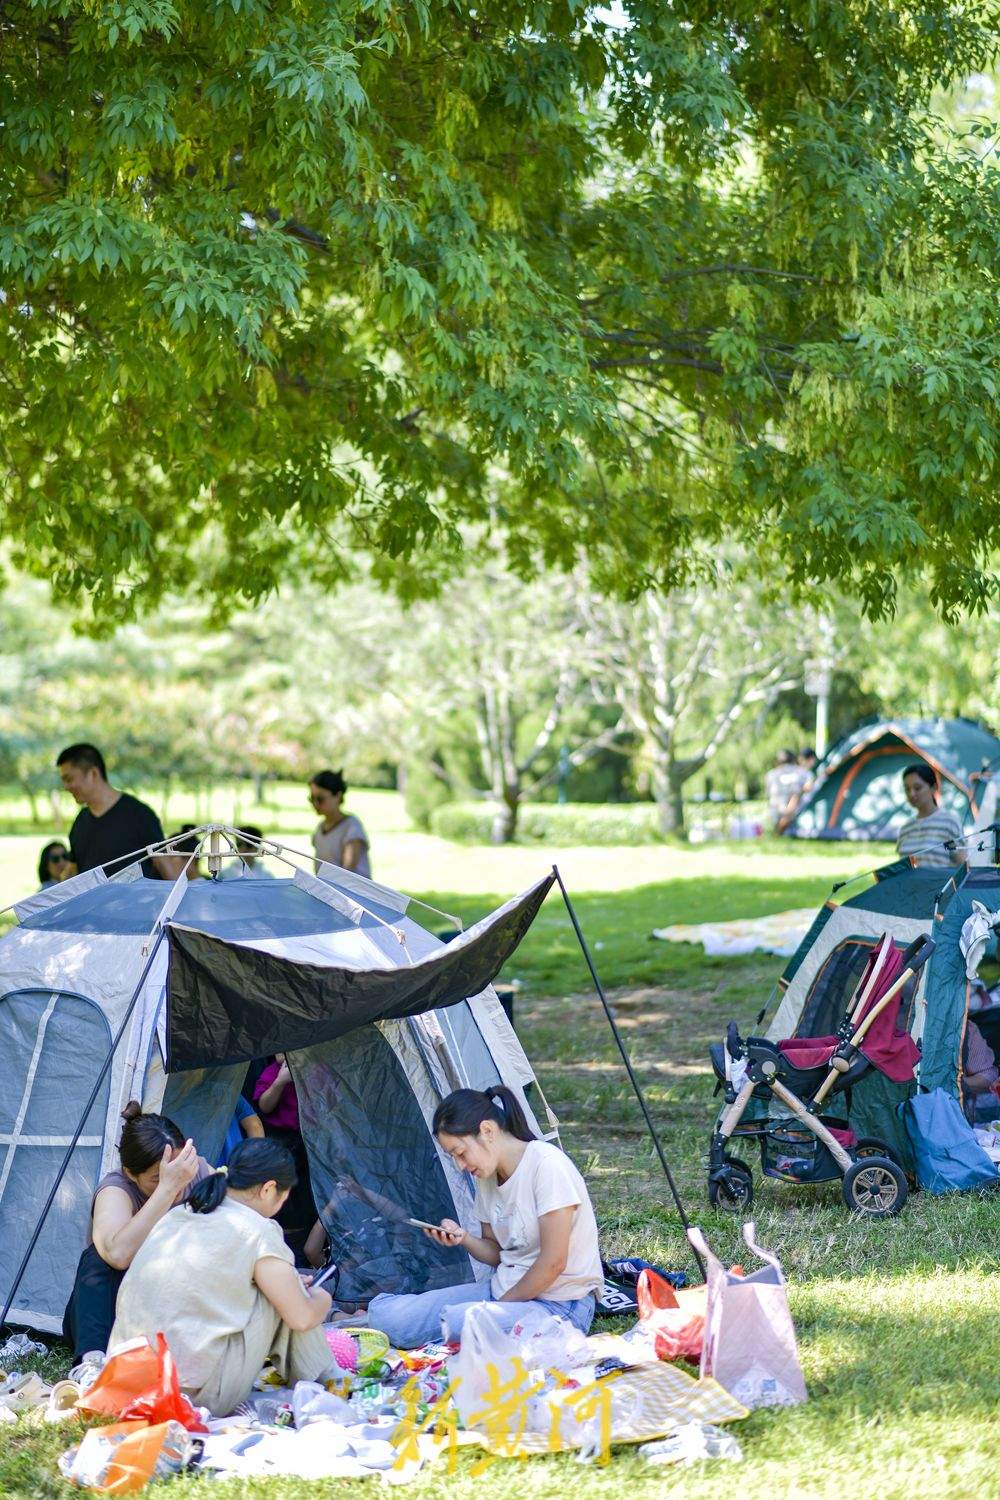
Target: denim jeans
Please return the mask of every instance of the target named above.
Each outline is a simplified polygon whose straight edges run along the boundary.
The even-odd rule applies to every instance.
[[[396,1348],[413,1348],[442,1338],[449,1342],[459,1342],[465,1317],[471,1303],[493,1301],[489,1279],[415,1294],[380,1294],[373,1298],[368,1307],[368,1325],[383,1331]],[[584,1335],[589,1332],[595,1309],[595,1296],[590,1294],[583,1298],[565,1301],[536,1299],[532,1302],[494,1302],[500,1327],[507,1332],[529,1307],[535,1306],[568,1321]]]

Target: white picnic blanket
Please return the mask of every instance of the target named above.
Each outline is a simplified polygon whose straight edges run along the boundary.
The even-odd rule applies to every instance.
[[[663,941],[683,943],[701,943],[707,956],[735,956],[760,951],[788,957],[795,953],[815,917],[815,908],[798,908],[758,917],[696,924],[680,924],[654,929],[652,936]]]

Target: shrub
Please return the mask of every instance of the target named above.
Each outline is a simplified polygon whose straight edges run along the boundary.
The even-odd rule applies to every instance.
[[[656,807],[651,803],[611,804],[533,804],[521,807],[517,828],[517,842],[558,846],[602,846],[647,844],[659,842]],[[431,816],[431,831],[439,837],[461,843],[488,843],[497,808],[490,802],[455,802],[439,808]]]
[[[448,784],[430,770],[420,761],[406,767],[404,785],[404,803],[407,814],[415,826],[425,831],[430,829],[433,816],[437,810],[453,802],[453,794]]]

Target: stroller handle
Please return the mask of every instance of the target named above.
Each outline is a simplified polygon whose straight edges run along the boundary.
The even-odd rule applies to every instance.
[[[927,963],[935,950],[936,945],[934,940],[928,935],[921,935],[915,939],[904,952],[902,961],[904,970],[908,969],[914,974],[918,973]]]

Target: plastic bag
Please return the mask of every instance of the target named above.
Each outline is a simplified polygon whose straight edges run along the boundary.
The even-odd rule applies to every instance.
[[[151,1425],[172,1421],[180,1422],[190,1432],[204,1432],[208,1430],[188,1398],[181,1392],[175,1363],[163,1332],[156,1334],[156,1349],[157,1369],[153,1384],[129,1403],[122,1412],[123,1420],[138,1419]]]
[[[146,1339],[137,1339],[121,1346],[108,1358],[96,1380],[86,1391],[77,1403],[77,1411],[88,1414],[119,1417],[132,1400],[154,1387],[159,1375],[159,1361],[157,1353]]]
[[[357,1413],[349,1402],[328,1391],[319,1383],[308,1381],[297,1381],[292,1398],[292,1407],[295,1427],[299,1429],[318,1420],[328,1419],[347,1424],[357,1421]]]
[[[688,1229],[689,1242],[703,1255],[707,1264],[707,1308],[699,1375],[714,1378],[738,1401],[749,1408],[797,1404],[808,1399],[798,1359],[794,1328],[789,1310],[786,1285],[777,1258],[756,1245],[753,1222],[743,1226],[743,1238],[753,1254],[766,1262],[765,1267],[745,1277],[726,1270],[709,1248],[700,1230]]]
[[[678,1292],[662,1277],[652,1269],[645,1269],[639,1276],[637,1290],[640,1329],[652,1337],[656,1357],[668,1361],[683,1358],[695,1361],[700,1358],[705,1328],[706,1288],[692,1288]]]
[[[511,1328],[507,1337],[516,1343],[515,1352],[528,1369],[555,1369],[564,1373],[592,1359],[592,1354],[586,1337],[573,1325],[533,1304],[529,1304],[519,1319]]]
[[[659,1465],[685,1465],[707,1459],[718,1459],[741,1462],[743,1455],[742,1449],[734,1437],[719,1427],[696,1421],[682,1423],[664,1438],[640,1447],[638,1452],[645,1461]]]
[[[466,1313],[459,1352],[448,1361],[448,1377],[457,1407],[467,1428],[479,1426],[496,1402],[496,1394],[506,1387],[511,1398],[519,1385],[531,1392],[533,1383],[529,1371],[542,1366],[562,1371],[590,1357],[585,1338],[570,1324],[539,1308],[531,1308],[509,1334],[502,1329],[492,1304],[477,1301]],[[516,1401],[506,1401],[511,1410],[511,1422],[517,1422]]]
[[[183,1471],[192,1456],[193,1441],[179,1422],[169,1421],[152,1426],[130,1422],[90,1430],[78,1447],[65,1453],[58,1462],[65,1477],[78,1486],[109,1494],[136,1493],[152,1480],[170,1477]]]

